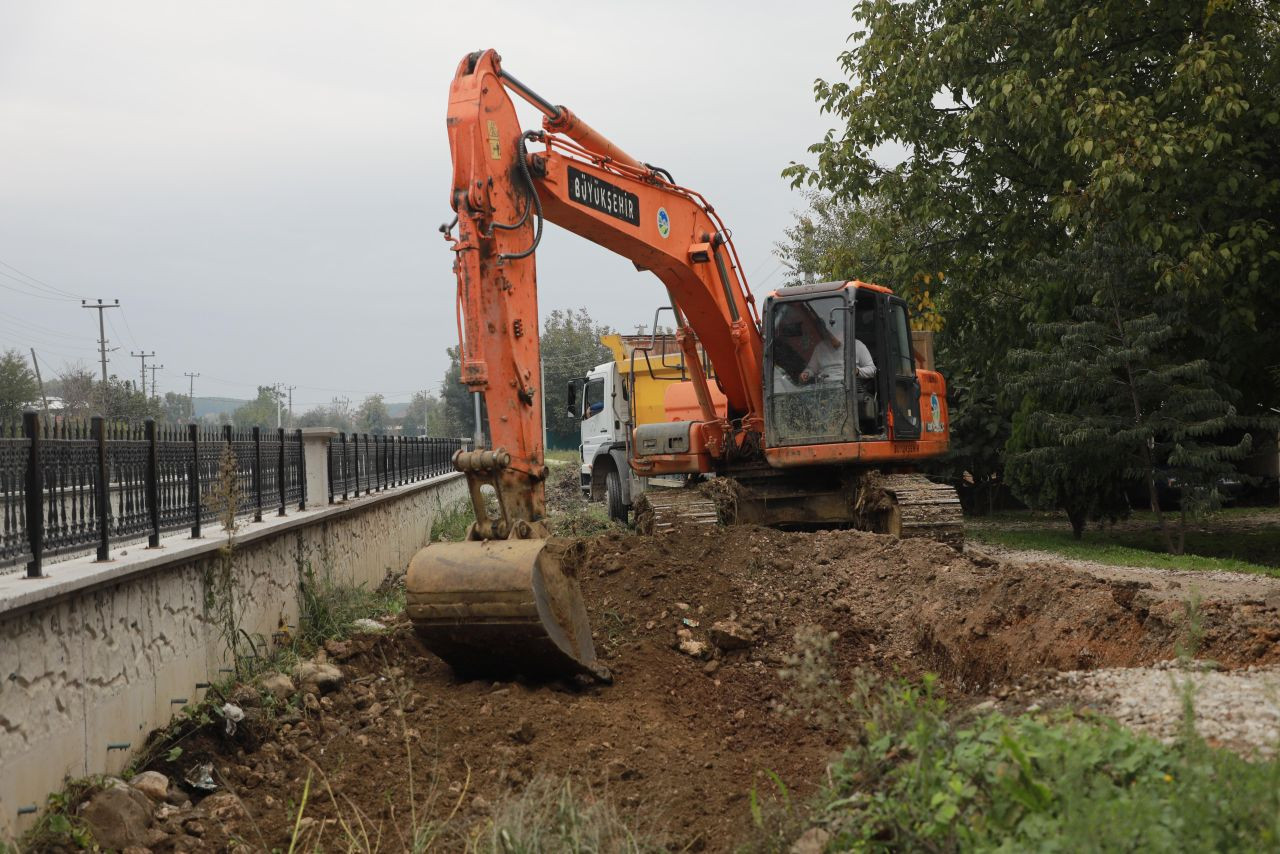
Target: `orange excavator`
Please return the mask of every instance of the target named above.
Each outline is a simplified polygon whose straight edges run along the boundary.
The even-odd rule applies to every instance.
[[[407,611],[423,643],[461,672],[608,676],[596,657],[573,563],[560,553],[545,524],[543,418],[535,257],[547,220],[623,256],[666,287],[692,400],[678,409],[698,417],[636,425],[626,446],[626,462],[638,477],[677,474],[729,483],[738,521],[790,527],[854,526],[902,536],[931,536],[959,546],[962,535],[956,492],[915,473],[918,462],[945,452],[949,433],[944,380],[920,362],[912,348],[906,303],[882,286],[856,281],[809,284],[772,291],[758,310],[727,228],[703,196],[676,183],[669,172],[626,153],[566,108],[549,102],[502,68],[499,55],[490,49],[463,57],[450,88],[447,125],[454,167],[450,201],[457,220],[442,229],[455,254],[462,382],[485,396],[492,448],[458,452],[454,466],[466,474],[476,518],[464,542],[430,544],[412,559],[407,578]],[[543,114],[542,130],[523,131],[512,100],[513,93]],[[663,490],[660,512],[680,515],[680,490]]]

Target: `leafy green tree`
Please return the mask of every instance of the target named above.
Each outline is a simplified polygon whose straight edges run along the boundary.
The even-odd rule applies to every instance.
[[[1082,296],[1070,319],[1032,325],[1038,347],[1010,353],[1019,370],[1012,388],[1024,396],[1023,412],[1009,444],[1010,477],[1016,493],[1035,507],[1055,503],[1067,510],[1078,537],[1084,519],[1114,514],[1115,496],[1125,479],[1144,483],[1169,552],[1182,554],[1186,517],[1215,509],[1221,503],[1217,485],[1251,449],[1251,436],[1243,430],[1255,421],[1239,416],[1233,401],[1239,394],[1217,375],[1207,360],[1187,356],[1177,330],[1188,326],[1179,300],[1147,291],[1136,274],[1144,267],[1142,253],[1099,237],[1069,255],[1058,273]],[[1180,513],[1176,530],[1166,525],[1158,489],[1162,479],[1180,491]]]
[[[12,421],[21,417],[23,409],[34,404],[40,398],[40,391],[34,373],[29,366],[26,358],[19,350],[9,349],[0,354],[0,421]]]
[[[1015,496],[1029,507],[1038,510],[1064,510],[1077,540],[1081,538],[1087,522],[1127,518],[1129,511],[1126,489],[1130,485],[1124,474],[1132,468],[1131,449],[1118,442],[1095,442],[1087,444],[1072,440],[1078,438],[1062,430],[1062,423],[1039,420],[1033,407],[1041,405],[1041,400],[1028,398],[1027,406],[1015,417],[1011,436],[1008,441],[1007,480]]]
[[[439,437],[453,435],[446,431],[446,419],[443,400],[425,391],[419,391],[414,394],[403,418],[402,428],[405,435],[423,435]]]
[[[62,399],[64,415],[74,417],[84,417],[101,410],[101,396],[98,391],[98,384],[95,372],[81,364],[66,366],[56,379],[47,382],[47,390],[50,396]]]
[[[448,429],[448,435],[463,436],[472,436],[474,422],[471,390],[461,382],[460,347],[447,347],[450,364],[446,371],[442,382],[441,397],[444,405],[445,419]]]
[[[258,386],[256,398],[236,409],[231,417],[231,421],[238,429],[246,429],[256,426],[264,428],[275,428],[281,412],[280,407],[283,402],[283,397],[277,388],[272,386]]]
[[[167,391],[159,403],[160,417],[168,423],[183,423],[190,420],[190,401],[187,395]]]
[[[584,307],[576,310],[553,310],[545,320],[540,340],[543,365],[548,442],[554,447],[575,448],[579,445],[579,420],[567,415],[567,388],[570,380],[580,378],[597,365],[611,360],[611,353],[600,341],[600,337],[611,332],[607,325],[596,323]]]
[[[355,415],[356,424],[358,431],[379,435],[387,434],[390,426],[390,418],[388,410],[385,404],[383,394],[373,394],[365,398]]]
[[[158,418],[160,414],[156,399],[149,397],[130,380],[123,380],[112,374],[107,380],[105,397],[106,403],[103,413],[108,419],[136,422],[149,418]],[[99,383],[96,390],[100,396],[103,386]]]
[[[791,165],[784,174],[846,200],[891,213],[882,227],[870,229],[869,255],[891,272],[889,284],[906,285],[922,270],[948,274],[938,307],[950,327],[964,326],[992,300],[1002,301],[1013,322],[1000,339],[1029,322],[1069,317],[1073,300],[1043,289],[1031,273],[1037,261],[1060,254],[1102,225],[1120,229],[1119,243],[1141,250],[1152,290],[1177,297],[1193,333],[1184,343],[1215,364],[1251,407],[1270,399],[1263,366],[1280,364],[1280,338],[1271,333],[1280,315],[1280,56],[1280,16],[1269,0],[1171,0],[1141,8],[1093,0],[1072,4],[1025,0],[976,7],[965,0],[862,0],[854,5],[855,34],[839,60],[848,79],[816,82],[818,104],[841,123],[810,150],[817,163]],[[888,166],[875,158],[888,145],[905,151],[903,162]]]

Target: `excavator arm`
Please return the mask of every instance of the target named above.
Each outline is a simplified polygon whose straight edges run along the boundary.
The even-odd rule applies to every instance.
[[[477,520],[464,543],[432,545],[415,556],[408,577],[408,611],[421,638],[457,669],[510,670],[519,673],[584,671],[599,674],[573,567],[546,547],[544,483],[547,475],[542,444],[544,390],[540,385],[536,253],[547,220],[631,260],[638,270],[652,272],[664,285],[677,319],[677,333],[702,416],[691,428],[697,435],[684,459],[665,461],[670,470],[706,470],[709,461],[758,453],[763,426],[762,342],[755,302],[746,287],[728,229],[701,195],[676,184],[669,174],[626,153],[564,107],[551,104],[501,68],[500,57],[492,50],[470,54],[461,61],[450,89],[447,124],[454,170],[450,198],[457,220],[443,230],[455,253],[462,381],[485,396],[492,448],[458,453],[454,465],[466,473]],[[724,415],[716,411],[695,343],[704,348],[728,405]],[[518,122],[513,93],[543,113],[543,130],[525,132]],[[496,500],[496,512],[490,512],[485,486]]]

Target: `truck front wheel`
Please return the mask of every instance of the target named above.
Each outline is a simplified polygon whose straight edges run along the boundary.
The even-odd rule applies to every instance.
[[[623,501],[621,478],[619,473],[615,470],[611,470],[606,473],[606,485],[608,512],[611,519],[621,523],[626,523],[628,516],[629,509]]]

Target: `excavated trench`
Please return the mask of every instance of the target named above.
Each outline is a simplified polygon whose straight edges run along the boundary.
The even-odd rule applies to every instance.
[[[407,625],[329,645],[327,657],[344,671],[344,685],[293,710],[268,713],[246,689],[232,698],[250,707],[248,720],[229,738],[212,725],[188,734],[176,761],[161,756],[150,766],[179,778],[192,763],[208,758],[243,806],[224,806],[203,822],[204,837],[192,839],[179,813],[158,825],[172,832],[155,850],[213,848],[240,839],[252,848],[288,847],[305,779],[314,774],[307,832],[325,847],[347,847],[349,828],[359,823],[388,850],[399,850],[409,822],[448,821],[449,833],[481,832],[496,804],[538,776],[576,778],[590,797],[608,797],[627,818],[693,850],[731,850],[750,825],[749,791],[774,791],[773,773],[800,799],[816,789],[842,738],[786,712],[790,685],[778,677],[800,627],[816,625],[836,634],[830,664],[845,679],[856,669],[909,678],[934,671],[956,703],[1042,671],[1141,665],[1171,657],[1185,632],[1186,604],[1130,582],[1102,580],[1058,565],[1014,566],[924,540],[902,540],[854,531],[792,533],[743,526],[726,529],[690,528],[650,537],[615,532],[588,540],[579,572],[598,648],[617,678],[613,686],[460,681],[420,646]],[[1276,608],[1263,602],[1211,601],[1200,604],[1201,654],[1228,667],[1280,661]]]

